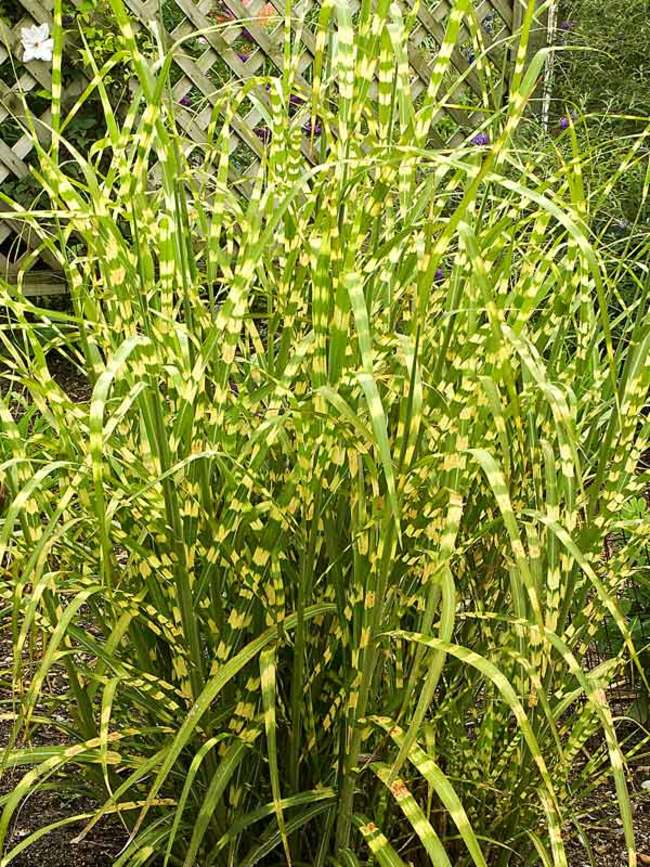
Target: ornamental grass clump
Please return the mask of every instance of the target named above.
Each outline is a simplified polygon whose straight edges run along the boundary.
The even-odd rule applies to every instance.
[[[409,96],[405,21],[396,6],[363,7],[353,29],[346,3],[324,3],[318,25],[312,96],[297,106],[292,51],[281,78],[255,78],[223,92],[208,132],[204,164],[187,156],[167,88],[169,58],[152,67],[139,54],[120,0],[112,0],[140,87],[125,118],[107,112],[107,137],[89,154],[73,152],[79,179],[71,181],[55,156],[65,142],[65,125],[55,125],[52,150],[39,146],[39,178],[51,201],[50,211],[17,212],[66,270],[73,310],[51,312],[3,283],[7,323],[0,332],[10,393],[1,398],[3,624],[13,643],[11,734],[1,761],[19,780],[0,800],[0,845],[7,865],[53,825],[17,840],[11,824],[29,795],[64,780],[99,804],[79,836],[109,814],[124,823],[126,845],[114,865],[450,865],[567,864],[565,842],[570,834],[589,842],[580,822],[583,805],[610,775],[616,788],[629,865],[636,863],[625,763],[607,696],[608,683],[635,652],[616,597],[629,572],[625,543],[605,547],[618,525],[621,506],[648,482],[637,469],[648,435],[648,287],[638,275],[624,305],[616,287],[626,268],[590,231],[594,195],[583,188],[580,153],[539,157],[517,149],[514,138],[544,57],[523,65],[534,3],[527,7],[509,106],[491,120],[488,142],[439,152],[428,145],[431,124],[442,104],[451,48],[471,11],[469,0],[456,0],[428,92],[416,106]],[[261,168],[245,197],[230,172],[233,116],[248,97],[260,101],[270,133]],[[71,360],[91,385],[91,400],[75,404],[51,376],[47,361],[56,351]],[[606,616],[621,631],[621,653],[588,671],[586,652]],[[58,732],[58,743],[37,746],[42,725]],[[304,124],[322,133],[305,142]],[[105,97],[100,71],[92,84]]]

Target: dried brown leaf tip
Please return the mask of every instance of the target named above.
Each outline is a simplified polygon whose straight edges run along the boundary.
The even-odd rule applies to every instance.
[[[400,799],[408,795],[408,789],[402,780],[399,779],[392,783],[390,787],[391,792],[396,799]]]

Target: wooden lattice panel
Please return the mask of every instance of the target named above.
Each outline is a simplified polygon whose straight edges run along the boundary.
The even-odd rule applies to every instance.
[[[232,78],[242,80],[264,73],[280,74],[283,62],[284,0],[165,0],[160,28],[160,0],[125,0],[138,28],[149,29],[155,20],[156,38],[169,45],[202,30],[203,35],[188,39],[174,56],[173,96],[177,103],[177,119],[186,136],[188,151],[202,148],[219,87]],[[11,55],[19,78],[12,87],[0,82],[0,179],[26,177],[32,144],[29,135],[21,135],[9,145],[2,136],[2,123],[24,112],[18,94],[51,89],[51,72],[49,64],[39,61],[22,64],[21,28],[36,24],[52,24],[53,0],[17,0],[23,13],[19,20],[1,24],[0,65]],[[434,141],[441,147],[456,142],[481,122],[482,85],[472,63],[476,39],[465,29],[452,56],[452,71],[464,80],[453,95],[453,102],[434,121],[446,114],[446,121],[433,126]],[[415,99],[427,89],[437,49],[442,41],[451,0],[420,0],[409,46],[412,91]],[[475,4],[481,39],[487,51],[485,63],[497,87],[502,87],[507,65],[507,39],[517,24],[517,0],[476,0]],[[260,109],[247,101],[247,106],[233,122],[233,164],[245,182],[256,172],[265,147],[265,128]],[[28,258],[36,242],[15,220],[0,219],[0,273],[11,278]],[[308,23],[303,26],[297,84],[307,92],[310,84],[316,34]],[[315,21],[313,0],[295,3],[295,14],[298,19],[310,8],[306,21]],[[46,139],[51,113],[47,108],[34,122],[39,135]],[[80,81],[65,82],[67,98],[79,92]],[[38,268],[55,267],[55,263],[44,254]],[[49,278],[33,276],[41,291]],[[310,152],[309,134],[305,133],[305,154]],[[406,12],[415,0],[402,0]],[[359,7],[359,0],[351,0],[352,13]],[[261,89],[257,96],[262,103],[267,97]],[[215,23],[228,23],[214,31]]]
[[[182,74],[172,90],[179,104],[179,120],[190,141],[199,147],[203,141],[216,95],[216,83],[210,74],[218,63],[226,67],[229,74],[241,80],[264,72],[282,69],[283,0],[251,0],[245,4],[239,0],[198,0],[171,0],[183,17],[180,23],[161,35],[170,44],[196,31],[206,31],[203,37],[204,49],[194,58],[180,51],[174,61]],[[411,35],[409,53],[412,72],[411,87],[416,98],[427,89],[436,52],[444,37],[445,22],[450,8],[449,0],[424,0],[419,5],[416,25]],[[501,83],[504,54],[503,43],[513,29],[513,0],[481,0],[476,5],[482,39],[487,50],[487,62]],[[265,141],[260,137],[262,118],[256,107],[236,119],[233,127],[239,141],[232,146],[246,151],[246,175],[254,174],[263,151]],[[450,105],[445,111],[452,122],[453,131],[447,135],[437,135],[437,143],[441,146],[456,142],[480,121],[481,117],[468,102],[466,111]],[[457,47],[452,56],[452,68],[464,78],[465,90],[480,100],[482,92],[477,73],[470,68],[472,58]],[[308,90],[314,53],[315,33],[304,25],[302,35],[303,52],[300,59],[298,84]],[[145,27],[155,16],[157,0],[126,0],[132,14]],[[190,94],[199,108],[195,111],[183,108],[182,103]],[[226,27],[215,32],[208,29],[229,16],[233,17]],[[464,29],[460,42],[472,43],[470,34]],[[300,3],[296,5],[296,17],[301,15]],[[351,1],[353,11],[359,6],[357,0]],[[276,15],[269,18],[269,10]]]

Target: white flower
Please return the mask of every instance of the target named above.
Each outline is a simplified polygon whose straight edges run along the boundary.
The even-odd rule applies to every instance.
[[[51,63],[53,54],[54,40],[49,37],[49,26],[46,22],[40,25],[35,25],[25,28],[21,28],[21,40],[24,48],[23,61],[26,63],[33,60],[39,60]]]
[[[650,790],[650,779],[646,780],[644,780],[641,784],[641,788],[645,789],[646,790]]]

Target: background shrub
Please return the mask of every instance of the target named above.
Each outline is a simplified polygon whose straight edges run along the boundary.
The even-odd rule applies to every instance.
[[[572,101],[588,111],[611,111],[617,114],[636,114],[650,117],[650,96],[648,85],[650,78],[650,3],[646,0],[567,0],[561,10],[561,32],[564,42],[581,49],[562,56],[563,79],[562,89]]]
[[[645,138],[650,120],[650,57],[647,46],[650,42],[650,3],[646,0],[566,0],[561,9],[557,38],[560,45],[570,50],[558,52],[554,92],[557,119],[572,113],[583,119],[578,128],[582,150],[591,154],[587,171],[588,179],[593,177],[597,186],[614,177],[607,209],[613,227],[612,240],[635,233],[635,224],[641,232],[647,232],[650,224],[650,210],[648,206],[649,148]],[[638,160],[622,176],[616,177],[621,155],[636,138],[638,142]]]

